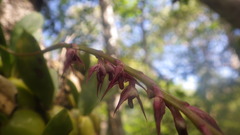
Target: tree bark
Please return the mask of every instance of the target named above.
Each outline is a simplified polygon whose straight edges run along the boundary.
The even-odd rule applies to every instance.
[[[228,27],[226,30],[229,42],[229,46],[234,50],[238,57],[239,60],[240,58],[240,36],[235,34],[233,34],[232,30],[236,28],[240,28],[240,0],[199,0],[203,3],[208,6],[208,7],[216,12],[231,25],[232,28],[230,28],[227,26]]]
[[[228,21],[232,26],[236,28],[240,28],[240,0],[200,0],[201,2],[205,4],[211,9],[218,13],[221,17]]]
[[[103,35],[105,43],[106,51],[108,54],[113,55],[117,55],[117,42],[116,44],[118,37],[117,30],[114,21],[114,17],[113,8],[111,4],[111,0],[100,0],[99,2],[101,10],[101,15],[103,30]],[[123,129],[121,117],[121,113],[116,113],[113,118],[113,116],[115,107],[114,103],[115,99],[115,96],[113,96],[106,101],[107,102],[108,120],[108,134],[111,135],[123,135],[125,134]]]
[[[6,40],[8,41],[10,37],[10,34],[15,24],[23,17],[33,11],[40,11],[40,10],[44,4],[44,1],[42,0],[2,0],[0,4],[0,22],[2,29],[3,29]]]
[[[111,4],[111,0],[100,0],[99,2],[101,10],[101,14],[103,29],[103,34],[106,46],[106,49],[108,54],[112,54],[117,55],[117,53],[116,48],[117,50],[116,44],[118,37],[117,30],[114,21],[114,17],[113,8]]]
[[[34,11],[34,7],[30,1],[24,0],[2,0],[2,2],[0,4],[0,23],[3,29],[6,40],[8,41],[10,37],[10,34],[13,28],[16,23],[17,22],[23,17],[33,11]]]

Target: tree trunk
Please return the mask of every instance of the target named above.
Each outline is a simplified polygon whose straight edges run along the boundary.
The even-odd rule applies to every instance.
[[[0,4],[0,23],[3,29],[6,40],[8,41],[10,37],[10,34],[13,28],[16,23],[17,22],[23,17],[31,12],[36,10],[40,10],[40,9],[42,5],[42,0],[30,0],[32,1],[26,0],[2,0],[2,1]]]
[[[240,28],[240,0],[200,0],[201,2],[205,4],[210,8],[216,12],[223,18],[229,22],[233,27]]]
[[[101,14],[103,29],[103,34],[106,46],[106,49],[108,54],[112,54],[117,55],[117,53],[116,48],[117,50],[116,44],[118,37],[117,30],[114,23],[114,17],[113,8],[111,4],[111,0],[100,0],[99,2],[101,10]]]
[[[103,30],[103,34],[106,47],[107,53],[111,55],[117,55],[117,50],[116,52],[117,46],[116,48],[117,44],[116,44],[118,37],[117,31],[114,22],[114,17],[113,8],[111,4],[111,0],[100,0],[99,2],[101,10],[101,14]],[[114,118],[113,115],[115,107],[114,103],[115,99],[115,96],[112,96],[111,98],[106,101],[107,102],[108,120],[108,134],[111,135],[124,135],[124,132],[122,124],[121,116],[119,112],[114,115]]]
[[[234,50],[238,57],[239,60],[240,58],[240,36],[235,34],[233,34],[232,29],[233,28],[240,28],[240,0],[200,0],[200,1],[208,6],[208,7],[216,12],[224,19],[228,22],[229,22],[232,28],[230,28],[228,27],[226,30],[229,42],[229,46],[234,49]]]

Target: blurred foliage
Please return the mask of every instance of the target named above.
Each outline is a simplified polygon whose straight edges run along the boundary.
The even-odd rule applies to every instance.
[[[204,6],[196,1],[182,0],[173,4],[170,0],[159,1],[151,0],[147,1],[127,0],[114,0],[113,4],[119,37],[118,46],[118,51],[121,59],[124,63],[145,73],[156,80],[161,87],[169,93],[196,106],[210,113],[217,121],[225,134],[240,135],[239,124],[240,103],[239,98],[240,83],[239,74],[239,59],[235,60],[237,50],[233,51],[229,46],[229,41],[239,47],[239,42],[232,42],[228,37],[227,25],[221,21],[220,17]],[[13,134],[12,129],[16,128],[19,134],[29,132],[29,134],[38,134],[45,130],[45,133],[60,132],[54,128],[69,126],[63,134],[68,134],[73,127],[71,135],[82,134],[94,134],[100,132],[100,125],[106,124],[107,119],[106,104],[100,102],[96,94],[96,78],[92,77],[86,84],[86,78],[87,70],[96,60],[89,57],[89,55],[81,52],[80,54],[85,64],[85,68],[75,66],[73,71],[80,74],[79,76],[69,77],[65,81],[61,76],[61,67],[54,67],[50,59],[40,55],[32,57],[13,57],[8,54],[1,51],[0,57],[0,74],[8,79],[16,86],[18,93],[16,100],[18,106],[13,114],[9,116],[0,112],[0,120],[1,132],[8,134]],[[47,3],[48,8],[43,8],[42,11],[46,18],[44,30],[44,36],[52,43],[63,41],[79,43],[84,43],[104,50],[103,45],[100,11],[98,4],[95,0],[89,1],[62,0],[58,1],[52,0]],[[41,38],[39,31],[43,24],[43,17],[38,13],[33,13],[26,16],[16,24],[11,36],[10,42],[6,42],[2,31],[0,28],[0,45],[14,49],[18,52],[31,52],[40,49],[39,44]],[[148,120],[146,122],[138,104],[133,110],[125,106],[121,107],[124,128],[127,135],[148,135],[156,133],[151,103],[142,89],[138,88],[140,92]],[[162,134],[167,135],[173,135],[177,134],[174,128],[172,118],[169,111],[166,111],[162,126]],[[65,100],[70,100],[72,106],[57,106],[56,100],[62,90],[68,96]],[[186,82],[192,75],[196,80],[196,89],[189,89],[186,83],[180,84],[176,80],[182,80]],[[22,127],[17,127],[16,123],[28,118],[37,119],[35,122],[31,121]],[[187,120],[188,124],[189,134],[200,134],[191,123]],[[60,124],[62,118],[66,118],[67,121],[66,126]],[[146,44],[143,43],[143,38],[146,38]],[[144,61],[145,57],[148,57],[148,62]],[[36,125],[38,130],[32,131]],[[232,34],[237,37],[239,33]],[[64,85],[69,87],[65,90]],[[33,128],[28,130],[28,126]],[[16,61],[18,66],[14,65]],[[51,70],[55,70],[55,74]],[[74,77],[79,81],[75,81]],[[59,112],[64,108],[63,112]]]

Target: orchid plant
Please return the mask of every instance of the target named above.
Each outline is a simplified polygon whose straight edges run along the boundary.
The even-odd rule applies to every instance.
[[[83,45],[70,44],[64,43],[60,43],[49,47],[44,50],[30,53],[16,53],[10,50],[0,46],[0,49],[4,50],[12,54],[19,56],[25,56],[42,54],[56,49],[63,48],[67,48],[64,65],[63,72],[65,72],[75,64],[84,64],[79,55],[78,56],[78,51],[83,51],[90,54],[95,55],[98,60],[97,64],[91,67],[88,72],[87,80],[91,78],[96,73],[97,84],[96,93],[98,97],[102,89],[104,78],[108,76],[108,85],[103,94],[101,99],[115,86],[119,87],[122,91],[121,92],[119,101],[114,112],[116,112],[122,104],[124,102],[127,100],[130,108],[133,108],[133,100],[136,99],[140,105],[142,112],[146,119],[146,117],[140,96],[136,86],[137,85],[143,88],[147,94],[149,99],[151,99],[153,103],[154,116],[157,130],[157,134],[160,135],[161,131],[161,121],[165,113],[165,109],[169,109],[173,117],[175,126],[177,131],[179,135],[188,135],[186,123],[182,115],[183,114],[191,120],[193,124],[197,127],[202,134],[207,135],[223,135],[223,133],[219,127],[216,122],[210,115],[196,107],[189,104],[189,103],[180,100],[167,93],[163,90],[151,79],[147,76],[141,72],[134,69],[126,65],[121,61],[106,54],[101,51],[90,48]],[[126,86],[123,84],[129,84]]]

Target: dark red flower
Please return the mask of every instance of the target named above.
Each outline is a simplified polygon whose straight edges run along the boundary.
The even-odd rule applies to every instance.
[[[216,129],[221,132],[222,132],[221,130],[214,119],[207,113],[194,106],[192,106],[188,105],[187,107],[196,114],[204,120],[211,125]],[[208,131],[210,133],[205,127],[204,125],[200,125],[200,127],[198,127],[204,134],[204,131],[207,135]]]
[[[98,60],[98,64],[94,66],[92,66],[89,70],[87,80],[90,79],[90,78],[94,72],[96,72],[97,78],[97,97],[98,95],[101,90],[104,80],[105,76],[106,76],[107,72],[105,68],[103,60],[99,58]]]
[[[154,112],[154,116],[157,130],[157,134],[160,135],[161,127],[161,121],[163,117],[163,116],[165,113],[165,103],[163,99],[163,98],[156,96],[158,97],[154,97],[153,106]]]
[[[120,96],[120,98],[117,106],[114,112],[115,114],[116,112],[124,101],[128,100],[128,106],[129,104],[130,108],[133,108],[133,99],[136,98],[137,98],[138,102],[140,105],[140,106],[145,118],[146,118],[146,117],[143,107],[141,100],[139,96],[139,94],[136,88],[135,87],[135,82],[134,84],[130,83],[122,92]]]
[[[63,73],[65,73],[69,67],[72,67],[72,64],[83,64],[83,63],[79,56],[78,55],[77,49],[73,48],[67,48],[66,55],[65,54],[66,60],[65,58],[64,64]],[[73,44],[72,46],[74,46]]]
[[[187,128],[185,121],[182,116],[178,109],[177,109],[169,104],[166,104],[169,109],[170,110],[172,115],[174,119],[175,126],[179,135],[188,135]]]
[[[106,94],[114,85],[118,84],[118,85],[120,89],[124,89],[124,84],[125,82],[129,82],[129,84],[134,84],[134,85],[136,84],[143,88],[144,89],[145,89],[139,82],[130,75],[124,71],[124,66],[122,62],[121,61],[117,61],[117,65],[115,66],[111,66],[115,69],[110,71],[113,71],[112,75],[114,75],[110,82],[101,99],[103,99]]]
[[[109,77],[109,81],[111,81],[113,79],[114,75],[115,65],[114,65],[111,63],[107,61],[105,61],[105,68],[107,73]]]

